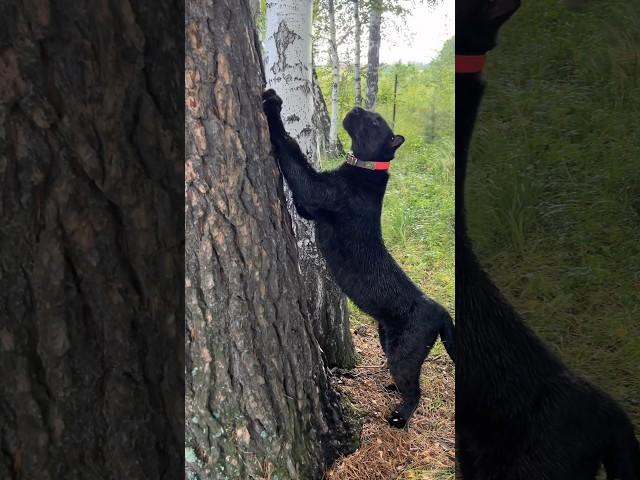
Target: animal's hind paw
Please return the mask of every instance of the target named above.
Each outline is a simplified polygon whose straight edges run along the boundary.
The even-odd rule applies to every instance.
[[[394,410],[388,418],[387,420],[390,426],[400,429],[405,428],[407,424],[407,419],[403,416],[396,410]]]

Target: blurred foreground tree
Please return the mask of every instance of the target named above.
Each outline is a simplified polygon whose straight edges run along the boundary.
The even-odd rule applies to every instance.
[[[0,479],[142,479],[179,478],[183,470],[184,355],[183,184],[183,24],[175,20],[185,14],[178,2],[159,0],[152,2],[76,2],[3,2],[0,11],[0,225]]]

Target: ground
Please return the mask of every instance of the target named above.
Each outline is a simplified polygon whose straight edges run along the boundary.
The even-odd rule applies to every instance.
[[[361,437],[361,446],[356,452],[338,461],[326,475],[326,480],[442,480],[454,478],[454,411],[455,389],[454,365],[439,345],[423,364],[421,383],[423,392],[421,402],[410,422],[408,430],[398,430],[389,426],[385,418],[400,399],[398,394],[385,392],[383,387],[391,383],[389,372],[385,367],[386,360],[378,341],[377,328],[372,324],[363,324],[355,327],[353,337],[359,359],[357,367],[352,371],[335,372],[334,379],[335,387],[349,398],[357,412],[363,416],[364,422]]]

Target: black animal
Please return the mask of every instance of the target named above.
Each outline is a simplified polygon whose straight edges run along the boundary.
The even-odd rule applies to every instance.
[[[346,115],[343,125],[351,137],[354,156],[334,171],[319,173],[311,167],[295,141],[287,135],[281,119],[281,100],[272,89],[263,93],[263,107],[267,117],[273,150],[293,195],[293,201],[300,215],[316,222],[318,244],[340,288],[361,309],[377,320],[381,345],[387,357],[390,372],[403,401],[388,419],[391,426],[403,428],[419,403],[420,394],[419,377],[422,364],[439,334],[449,354],[454,359],[454,327],[450,316],[445,308],[426,296],[410,281],[385,248],[381,232],[381,212],[384,195],[389,176],[385,170],[371,169],[376,161],[385,169],[404,140],[402,136],[394,134],[380,115],[356,107]]]
[[[484,87],[480,73],[456,73],[456,307],[459,354],[456,371],[456,426],[457,458],[463,480],[593,480],[600,466],[604,465],[608,479],[640,480],[640,448],[627,415],[611,398],[571,372],[524,323],[483,270],[474,253],[468,236],[464,213],[464,185],[470,141]],[[519,6],[519,0],[456,0],[456,52],[459,69],[468,72],[468,64],[479,64],[476,58],[466,56],[482,55],[494,47],[497,30]]]

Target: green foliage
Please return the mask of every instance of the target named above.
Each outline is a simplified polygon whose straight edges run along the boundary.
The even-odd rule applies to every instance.
[[[441,140],[452,139],[454,126],[454,95],[453,70],[454,38],[446,42],[440,55],[427,66],[412,64],[381,65],[379,73],[378,94],[376,109],[391,125],[392,120],[395,74],[398,76],[395,131],[405,136],[409,143],[401,151],[418,150],[427,144],[431,145],[436,144]],[[339,109],[342,116],[354,106],[354,68],[342,68],[339,90]],[[328,106],[331,106],[330,94],[332,73],[330,67],[316,67],[320,85]],[[348,145],[350,140],[344,129],[340,128],[339,135],[343,144]],[[363,95],[366,88],[366,66],[362,67],[362,77]]]
[[[381,67],[377,110],[390,124],[392,119],[394,77],[398,74],[398,90],[395,132],[405,136],[407,142],[400,149],[391,169],[391,176],[383,207],[383,235],[387,246],[394,257],[413,280],[429,295],[435,298],[453,312],[454,308],[454,203],[453,44],[453,38],[445,46],[439,57],[427,66],[401,64]],[[342,117],[354,105],[353,71],[345,70],[340,87],[340,109]],[[331,70],[322,67],[317,70],[321,87],[330,106],[329,94],[331,81]],[[351,305],[352,324],[368,323],[369,319]],[[324,159],[324,168],[333,168],[341,163],[343,159]],[[349,146],[351,142],[342,127],[339,134],[345,146]],[[431,122],[433,104],[437,119],[434,126]]]
[[[434,470],[427,465],[423,469],[422,467],[414,468],[408,471],[404,472],[400,478],[403,480],[454,480],[456,477],[454,468],[449,468],[441,470]]]
[[[266,0],[260,0],[259,8],[259,12],[256,19],[256,27],[258,31],[259,38],[263,41],[265,40],[266,32]]]
[[[640,427],[640,284],[640,114],[640,4],[618,0],[608,2],[541,0],[523,3],[522,8],[505,27],[499,39],[499,46],[491,55],[487,71],[487,89],[472,150],[467,201],[471,232],[479,253],[494,278],[531,325],[558,350],[567,362],[619,399]]]

